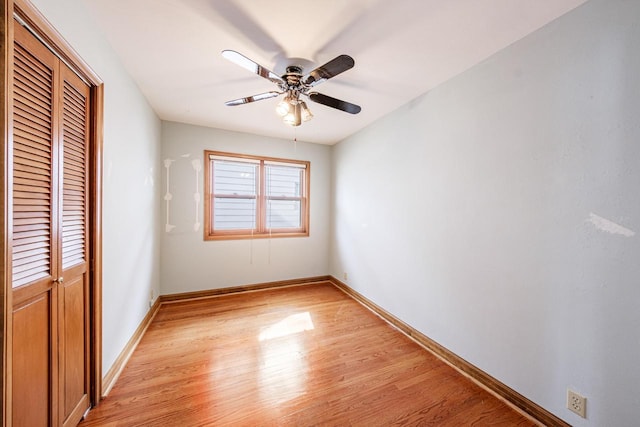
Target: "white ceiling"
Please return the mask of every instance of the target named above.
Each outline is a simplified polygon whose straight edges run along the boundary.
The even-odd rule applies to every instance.
[[[161,119],[276,137],[327,144],[333,144],[356,132],[377,119],[481,61],[581,4],[587,0],[269,0],[84,0],[127,69]],[[352,115],[315,103],[308,103],[316,118],[295,128],[284,125],[274,111],[279,97],[233,107],[224,106],[225,101],[278,89],[274,84],[224,59],[219,52],[225,49],[236,50],[279,75],[283,73],[289,58],[301,58],[319,66],[341,54],[347,54],[355,58],[355,67],[313,88],[319,92],[360,105],[363,112]]]

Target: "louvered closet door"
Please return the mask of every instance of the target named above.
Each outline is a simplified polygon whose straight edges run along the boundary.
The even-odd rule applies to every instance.
[[[88,157],[88,111],[89,87],[70,70],[62,64],[61,69],[61,143],[62,147],[61,190],[61,232],[60,247],[62,273],[59,288],[59,308],[61,401],[64,425],[76,426],[89,405],[89,335],[89,297],[87,240],[88,236],[88,175],[87,171]]]
[[[14,426],[76,426],[89,405],[89,357],[88,208],[88,109],[89,87],[22,27],[16,24],[14,52],[13,154],[12,171],[13,184],[12,269],[13,280],[12,417]]]
[[[12,272],[13,284],[12,399],[12,417],[14,426],[45,426],[55,424],[57,417],[57,377],[58,373],[57,324],[57,278],[59,273],[56,260],[58,256],[57,201],[57,148],[56,137],[58,129],[54,119],[58,59],[21,27],[15,25],[13,104],[13,181]]]

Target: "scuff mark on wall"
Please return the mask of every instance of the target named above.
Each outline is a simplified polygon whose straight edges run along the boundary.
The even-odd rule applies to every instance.
[[[175,161],[171,159],[164,159],[164,165],[166,169],[166,192],[164,196],[164,199],[166,203],[166,215],[165,232],[170,233],[175,226],[170,224],[169,211],[170,213],[170,202],[173,197],[169,190],[170,188],[170,170],[171,164]]]
[[[594,225],[596,229],[612,234],[622,235],[626,237],[633,237],[635,234],[635,232],[616,223],[593,213],[589,213],[589,217],[586,221]]]
[[[150,169],[149,167],[149,172],[146,177],[145,175],[145,180],[144,185],[153,187],[154,183],[153,171],[153,167],[151,167]]]

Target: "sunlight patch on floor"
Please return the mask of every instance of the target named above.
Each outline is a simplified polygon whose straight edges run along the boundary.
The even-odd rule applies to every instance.
[[[308,311],[303,313],[293,314],[261,331],[258,337],[259,341],[263,341],[286,336],[314,329],[314,325]]]

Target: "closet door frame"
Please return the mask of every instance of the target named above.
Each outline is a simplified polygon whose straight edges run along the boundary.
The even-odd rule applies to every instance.
[[[102,153],[103,131],[103,82],[37,9],[27,0],[3,0],[0,12],[0,65],[2,101],[0,105],[0,130],[3,140],[3,146],[0,152],[0,162],[2,169],[0,176],[0,232],[2,239],[0,250],[0,304],[1,308],[0,323],[0,380],[2,387],[0,410],[0,424],[11,427],[12,389],[12,365],[11,354],[12,332],[12,278],[11,253],[12,153],[13,148],[12,125],[12,92],[14,16],[24,22],[31,31],[90,86],[89,166],[89,248],[91,255],[89,262],[90,334],[90,402],[92,407],[98,405],[102,395],[102,220]]]

